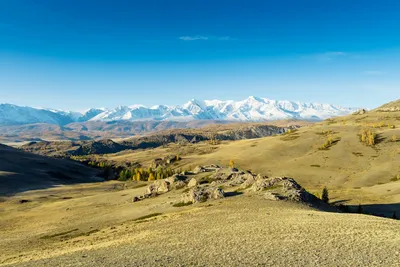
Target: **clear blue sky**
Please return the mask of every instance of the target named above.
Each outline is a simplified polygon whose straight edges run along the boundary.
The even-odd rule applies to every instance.
[[[256,1],[160,0],[103,1],[99,0],[0,0],[0,102],[73,110],[82,110],[89,107],[114,107],[118,105],[145,104],[181,104],[190,99],[228,99],[239,100],[251,95],[273,99],[331,103],[346,106],[366,107],[371,108],[400,97],[400,1],[342,0],[289,1],[285,0]]]

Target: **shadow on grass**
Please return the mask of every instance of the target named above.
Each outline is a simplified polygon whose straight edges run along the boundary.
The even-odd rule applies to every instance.
[[[233,191],[231,192],[225,192],[224,196],[227,197],[231,197],[238,196],[243,194],[243,192],[237,191]]]
[[[375,216],[379,217],[390,218],[400,220],[400,203],[384,204],[361,204],[357,205],[351,204],[347,205],[343,204],[350,200],[347,200],[332,202],[331,205],[336,207],[340,212],[362,214]]]
[[[379,144],[386,140],[386,138],[381,135],[383,134],[377,134],[375,141],[375,144]]]

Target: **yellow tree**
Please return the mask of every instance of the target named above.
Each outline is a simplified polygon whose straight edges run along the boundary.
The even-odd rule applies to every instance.
[[[235,166],[235,162],[232,160],[230,160],[229,164],[230,168],[234,168]]]
[[[394,135],[392,137],[392,142],[397,142],[397,137],[398,136]]]
[[[136,181],[141,181],[142,176],[140,172],[137,172],[136,177]]]
[[[156,179],[155,178],[153,174],[154,173],[150,173],[148,179],[148,181],[152,181]]]

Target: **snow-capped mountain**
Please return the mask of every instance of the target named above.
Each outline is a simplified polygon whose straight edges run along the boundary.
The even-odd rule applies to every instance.
[[[65,125],[74,122],[97,121],[108,121],[127,120],[131,121],[148,120],[216,120],[243,121],[258,121],[288,119],[311,120],[321,120],[332,117],[347,115],[357,110],[356,108],[345,108],[328,104],[306,103],[287,101],[279,101],[251,96],[243,101],[232,101],[210,100],[200,101],[194,99],[180,106],[173,106],[159,105],[151,107],[147,107],[142,105],[124,106],[120,106],[114,109],[90,109],[84,113],[70,112],[46,109],[38,109],[7,104],[0,104],[0,125],[30,124],[33,123],[48,123],[61,125]]]

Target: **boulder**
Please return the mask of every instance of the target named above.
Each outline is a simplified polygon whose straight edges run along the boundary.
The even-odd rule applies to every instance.
[[[193,188],[187,193],[182,196],[182,202],[187,203],[195,203],[204,202],[211,199],[219,199],[224,198],[225,194],[223,190],[217,187],[207,186],[199,187],[201,186],[197,186]]]
[[[192,172],[194,174],[198,174],[202,172],[205,172],[205,170],[202,166],[198,166],[194,168]]]
[[[368,112],[366,111],[368,110],[363,109],[359,109],[361,110],[358,110],[351,115],[362,115]]]
[[[170,185],[170,187],[174,187],[174,184],[181,181],[185,182],[187,178],[187,176],[180,174],[174,174],[174,175],[165,179]]]
[[[197,180],[194,178],[193,178],[189,181],[188,186],[190,188],[197,186],[198,184]]]
[[[185,187],[186,185],[187,184],[183,181],[178,181],[174,183],[173,188],[176,189],[180,189]]]
[[[233,173],[227,178],[231,180],[229,183],[230,186],[233,186],[242,185],[247,179],[252,178],[253,178],[253,175],[248,173]]]
[[[250,187],[254,184],[256,180],[252,174],[251,176],[250,176],[242,183],[240,187],[241,189],[245,189]]]
[[[276,201],[281,199],[281,196],[280,198],[279,194],[271,192],[267,192],[264,194],[264,198],[268,200],[271,200]]]
[[[157,180],[147,188],[146,193],[147,194],[151,194],[155,193],[159,194],[166,193],[171,190],[170,185],[171,184],[164,179],[160,180]]]
[[[266,179],[265,179],[261,177],[257,177],[257,178],[253,184],[250,188],[249,191],[253,192],[257,192],[265,190],[268,186],[269,188],[269,183],[267,183]]]

